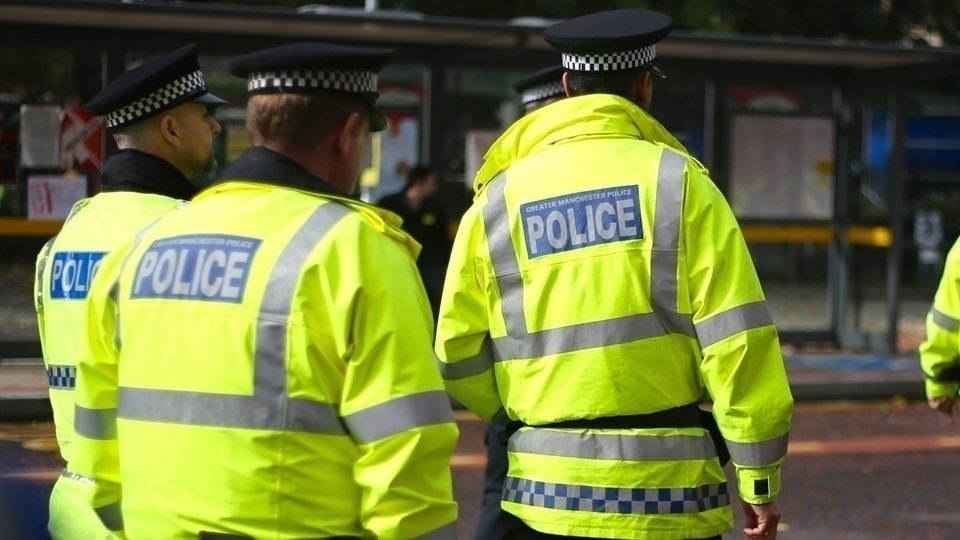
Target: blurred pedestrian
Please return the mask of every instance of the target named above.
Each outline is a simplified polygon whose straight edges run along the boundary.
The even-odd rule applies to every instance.
[[[476,539],[507,540],[513,537],[514,531],[526,529],[523,523],[514,515],[504,511],[501,506],[503,488],[507,473],[507,442],[506,431],[509,420],[504,414],[493,419],[487,430],[485,440],[487,455],[484,478],[484,491],[475,534]],[[559,64],[537,71],[517,81],[513,87],[519,98],[525,115],[561,99],[566,96],[562,81],[563,67]]]
[[[225,102],[209,92],[198,63],[198,48],[191,44],[150,59],[114,80],[85,106],[92,113],[103,117],[120,150],[109,155],[102,173],[102,193],[76,203],[58,235],[45,245],[38,257],[35,302],[58,444],[66,467],[51,493],[49,531],[55,539],[105,538],[108,533],[97,514],[113,529],[108,507],[91,508],[85,494],[92,482],[72,468],[74,432],[74,391],[77,361],[85,335],[85,307],[90,284],[105,255],[133,237],[136,232],[162,215],[178,208],[198,191],[196,180],[213,171],[216,165],[211,144],[221,128],[211,115],[212,109]]]
[[[430,165],[417,165],[408,172],[406,184],[402,190],[382,198],[376,204],[395,213],[403,219],[402,227],[422,246],[416,263],[428,295],[434,319],[438,310],[446,268],[450,254],[449,221],[437,198],[440,185],[437,173]]]
[[[89,349],[80,359],[77,390],[78,432],[77,471],[95,479],[94,498],[121,507],[127,538],[455,538],[457,509],[452,492],[451,461],[458,433],[430,345],[432,328],[428,303],[414,263],[417,247],[392,214],[352,198],[369,132],[385,129],[386,119],[376,107],[378,74],[393,51],[318,43],[297,43],[240,56],[230,63],[230,72],[248,80],[247,125],[254,144],[187,207],[157,222],[134,241],[106,258],[90,292]]]
[[[474,182],[476,198],[462,220],[453,249],[440,312],[437,346],[450,394],[486,421],[505,415],[515,422],[508,431],[509,469],[501,505],[530,528],[515,538],[715,538],[732,528],[733,520],[721,458],[727,448],[733,462],[749,538],[775,538],[780,515],[776,505],[793,406],[779,342],[748,249],[733,213],[703,167],[649,113],[655,76],[660,76],[654,45],[670,33],[672,21],[662,13],[629,9],[596,13],[558,23],[545,31],[544,39],[561,52],[567,98],[536,111],[515,122],[494,144]],[[697,406],[711,400],[716,418]]]

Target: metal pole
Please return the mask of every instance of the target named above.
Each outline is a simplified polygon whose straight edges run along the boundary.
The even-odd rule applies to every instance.
[[[907,96],[904,86],[899,86],[895,91],[895,120],[893,132],[893,152],[890,165],[891,180],[890,201],[890,223],[892,242],[888,250],[887,267],[887,335],[886,346],[888,354],[895,355],[897,351],[901,269],[901,261],[903,249],[904,206],[903,202],[905,173],[905,153],[904,144],[907,116]]]
[[[378,4],[378,0],[365,0],[365,11],[376,11],[379,9]]]

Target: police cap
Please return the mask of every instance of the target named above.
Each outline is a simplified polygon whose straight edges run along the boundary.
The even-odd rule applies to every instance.
[[[192,43],[175,50],[147,60],[114,80],[84,106],[91,113],[103,117],[108,128],[118,128],[133,124],[186,102],[195,102],[210,106],[223,105],[225,101],[210,93],[198,62],[198,47]]]
[[[667,36],[672,29],[672,19],[665,14],[653,11],[636,9],[620,9],[594,13],[562,21],[546,29],[543,36],[548,43],[561,52],[561,62],[566,71],[581,74],[647,69],[660,73],[655,66],[655,44]]]
[[[566,96],[562,81],[563,68],[560,64],[535,72],[514,83],[514,89],[520,96],[521,103],[524,107],[550,98]]]
[[[248,91],[251,95],[275,93],[287,93],[306,94],[330,92],[353,95],[361,99],[371,111],[370,131],[382,131],[387,124],[383,114],[376,109],[378,73],[393,56],[394,51],[389,49],[358,47],[314,42],[291,44],[255,52],[235,58],[229,65],[230,72],[236,76],[248,79]]]

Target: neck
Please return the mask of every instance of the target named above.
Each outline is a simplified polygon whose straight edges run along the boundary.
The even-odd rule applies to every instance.
[[[337,179],[342,176],[337,173],[336,160],[329,152],[323,151],[323,147],[319,146],[311,149],[291,149],[283,145],[263,142],[262,145],[289,158],[301,166],[314,176],[323,179],[343,194],[351,195],[353,191],[353,185],[348,185]]]

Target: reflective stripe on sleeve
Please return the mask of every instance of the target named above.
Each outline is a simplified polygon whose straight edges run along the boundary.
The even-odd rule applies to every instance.
[[[633,488],[559,484],[507,476],[504,486],[503,501],[535,507],[585,512],[644,515],[657,514],[693,514],[729,505],[729,495],[726,483],[706,484],[698,487],[656,488]]]
[[[446,363],[439,360],[439,369],[444,380],[460,380],[479,375],[489,370],[493,369],[493,357],[490,339],[485,339],[480,351],[476,355],[451,363]]]
[[[934,307],[932,307],[929,313],[930,313],[933,323],[947,331],[956,331],[960,330],[960,320],[957,319],[945,314]]]
[[[457,540],[457,522],[455,521],[451,523],[419,537],[418,540]]]
[[[789,434],[784,435],[758,443],[749,443],[735,442],[725,439],[732,461],[738,466],[757,467],[771,466],[786,457]]]
[[[695,324],[696,332],[701,348],[705,348],[742,332],[753,329],[773,325],[773,321],[770,315],[765,301],[757,301],[732,308],[704,320]]]
[[[94,511],[97,515],[105,527],[111,531],[123,531],[123,521],[120,502],[117,502],[101,507],[94,508]]]
[[[315,209],[283,249],[268,279],[257,319],[254,358],[253,394],[248,396],[216,393],[134,388],[120,388],[120,418],[170,423],[271,430],[299,431],[340,435],[346,434],[334,404],[288,397],[287,391],[287,345],[286,332],[292,304],[301,271],[311,253],[331,229],[352,211],[338,203],[328,202]]]
[[[48,379],[48,384],[50,389],[61,390],[71,390],[75,389],[77,366],[65,365],[49,365],[45,368]]]
[[[283,408],[267,406],[254,396],[248,396],[182,391],[121,387],[119,391],[120,405],[120,417],[124,419],[217,427],[305,432],[320,434],[342,435],[346,432],[333,404],[293,398],[285,399]]]
[[[575,458],[621,461],[661,461],[708,460],[718,456],[708,434],[690,435],[643,436],[620,434],[604,434],[563,431],[548,429],[526,429],[517,432],[508,440],[508,451],[512,452]]]
[[[89,439],[100,440],[109,440],[116,439],[117,435],[117,421],[118,411],[116,408],[104,409],[89,409],[75,404],[74,430],[80,435]]]
[[[60,476],[83,484],[92,485],[96,483],[94,479],[86,476],[63,469]]]
[[[355,441],[360,444],[370,443],[417,428],[454,421],[449,404],[449,399],[445,391],[431,391],[399,397],[345,416],[342,420]]]
[[[614,345],[676,333],[696,337],[691,316],[678,314],[678,255],[686,157],[664,149],[659,169],[656,208],[654,219],[654,244],[650,290],[653,296],[653,312],[532,332],[528,331],[524,308],[524,292],[517,254],[510,232],[505,190],[506,178],[504,173],[496,177],[487,185],[488,198],[482,212],[494,273],[501,300],[501,310],[507,332],[506,336],[493,338],[494,360],[537,359],[545,356]]]

